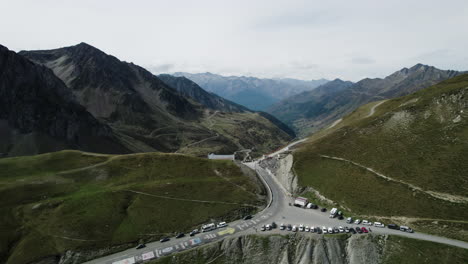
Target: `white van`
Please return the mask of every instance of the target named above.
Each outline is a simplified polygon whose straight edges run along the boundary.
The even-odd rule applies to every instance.
[[[217,225],[217,229],[218,228],[226,227],[227,225],[227,223],[225,222],[221,222]]]
[[[201,230],[203,231],[201,232],[206,232],[216,229],[216,225],[213,223],[208,224],[202,225]]]

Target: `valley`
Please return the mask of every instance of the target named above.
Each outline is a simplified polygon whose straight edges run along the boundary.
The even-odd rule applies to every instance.
[[[468,1],[415,0],[411,1],[288,1],[270,0],[248,1],[61,1],[2,1],[0,57],[0,264],[407,264],[468,264],[468,69],[468,35],[462,32],[468,25]]]

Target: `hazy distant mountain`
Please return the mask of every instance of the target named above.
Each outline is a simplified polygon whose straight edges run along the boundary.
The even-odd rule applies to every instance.
[[[225,76],[209,73],[203,73],[193,74],[181,72],[176,72],[173,76],[184,76],[196,83],[206,90],[214,93],[229,100],[247,107],[253,110],[264,110],[273,104],[283,99],[301,92],[311,90],[327,82],[325,79],[307,81],[291,79],[262,79],[253,77],[235,76]]]
[[[306,118],[314,114],[314,112],[324,112],[328,111],[329,100],[332,98],[331,96],[336,93],[348,88],[354,84],[352,82],[335,79],[311,91],[306,91],[283,100],[270,107],[267,111],[279,119],[286,123],[291,127],[296,126],[296,130],[298,125],[293,123],[294,121]]]
[[[198,155],[204,155],[209,152],[231,153],[241,148],[254,148],[259,151],[267,151],[285,143],[294,136],[259,114],[251,112],[241,113],[226,113],[205,107],[202,103],[216,103],[219,108],[223,103],[196,87],[188,88],[182,94],[146,70],[132,63],[123,62],[85,43],[74,46],[51,50],[33,51],[23,51],[19,53],[35,62],[51,69],[71,90],[79,102],[93,115],[110,126],[121,138],[129,149],[140,152],[144,151],[183,152]],[[237,124],[237,129],[226,129],[232,124]],[[194,101],[188,98],[195,95]],[[200,103],[195,102],[198,97]]]
[[[321,128],[349,113],[358,107],[369,102],[401,96],[409,94],[460,74],[460,72],[449,70],[440,70],[435,67],[419,64],[409,68],[405,68],[390,75],[385,78],[364,79],[352,85],[335,80],[316,89],[284,100],[271,107],[268,112],[277,117],[291,127],[297,132],[301,134],[306,134],[316,131]]]
[[[64,148],[75,149],[105,153],[125,153],[130,151],[121,145],[109,127],[101,123],[89,113],[76,101],[74,96],[61,80],[55,76],[51,70],[38,65],[0,45],[0,152],[4,156],[28,155],[59,150]]]
[[[197,102],[211,109],[216,110],[227,112],[239,112],[250,111],[245,107],[237,104],[223,98],[213,93],[210,93],[201,88],[199,85],[185,77],[178,77],[167,74],[162,74],[157,76],[168,85],[176,89],[180,93],[185,96],[191,98]]]

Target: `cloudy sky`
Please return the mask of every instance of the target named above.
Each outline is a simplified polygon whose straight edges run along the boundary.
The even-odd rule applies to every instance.
[[[123,1],[119,0],[82,0],[78,1],[64,0],[0,0],[2,11],[0,18],[0,43],[15,51],[26,49],[48,49],[72,45],[85,42],[121,59],[141,65],[156,73],[181,71],[194,72],[211,72],[226,75],[247,75],[261,77],[287,77],[303,79],[332,78],[341,78],[355,81],[365,77],[383,77],[403,67],[410,67],[419,62],[445,69],[468,70],[468,0],[387,0],[383,1],[369,0],[210,0],[146,0]]]

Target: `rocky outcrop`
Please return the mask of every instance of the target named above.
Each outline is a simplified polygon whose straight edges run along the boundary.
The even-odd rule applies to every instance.
[[[286,235],[288,236],[276,235],[261,236],[251,235],[227,238],[222,241],[179,254],[152,263],[212,263],[235,264],[241,263],[264,264],[271,264],[275,263],[288,264],[304,264],[327,263],[334,264],[347,263],[351,264],[372,263],[379,263],[382,257],[382,253],[386,240],[386,236],[376,236],[372,235],[364,236],[335,236],[331,237],[305,234]]]
[[[51,70],[35,64],[27,59],[0,45],[0,153],[5,156],[27,155],[59,150],[67,148],[106,153],[124,153],[129,152],[114,135],[111,129],[96,119],[79,104],[64,83],[53,74]]]
[[[289,153],[285,154],[279,154],[274,157],[265,159],[259,164],[262,168],[266,169],[285,189],[287,191],[292,194],[299,192],[298,187],[297,178],[292,170],[293,162],[293,155]]]

